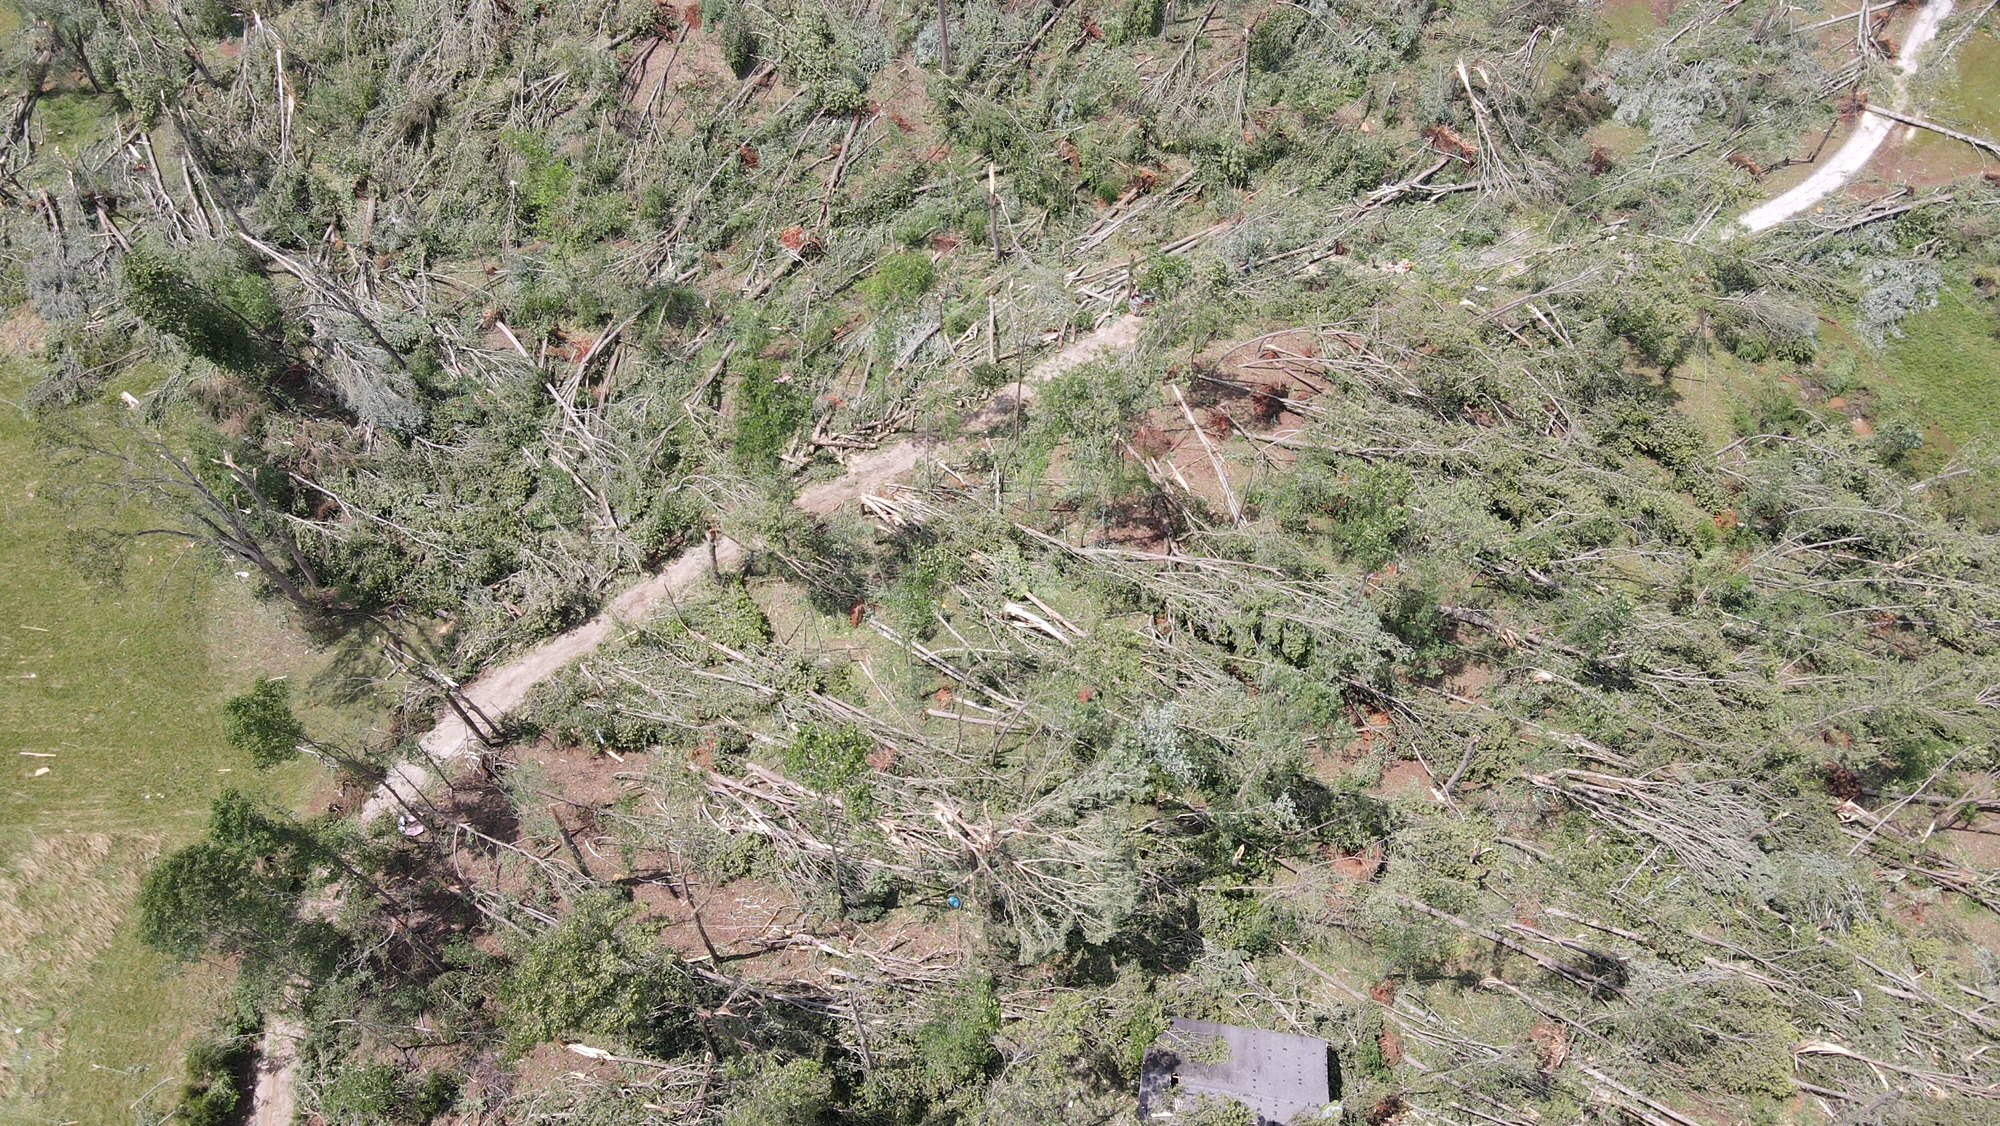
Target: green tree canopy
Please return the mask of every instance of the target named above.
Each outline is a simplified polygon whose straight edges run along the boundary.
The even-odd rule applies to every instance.
[[[671,953],[649,947],[620,925],[633,911],[632,904],[607,892],[584,894],[558,926],[529,942],[518,954],[512,972],[502,983],[498,994],[517,1049],[569,1036],[591,1034],[609,1037],[638,1051],[666,1052],[692,1041],[695,1029],[690,1011],[694,985],[684,966]]]
[[[263,769],[279,765],[292,757],[302,745],[310,744],[305,728],[291,709],[289,686],[285,681],[260,677],[248,691],[228,701],[224,706],[225,736],[231,747],[248,755],[256,766]]]
[[[127,304],[148,326],[179,341],[188,351],[225,369],[242,374],[257,374],[269,368],[275,349],[277,306],[267,280],[233,263],[216,263],[203,270],[150,244],[140,244],[124,259],[122,268]]]
[[[293,926],[297,893],[259,868],[254,857],[206,840],[166,856],[145,877],[139,893],[140,936],[147,945],[174,958],[189,962],[209,953],[242,954],[280,939]]]

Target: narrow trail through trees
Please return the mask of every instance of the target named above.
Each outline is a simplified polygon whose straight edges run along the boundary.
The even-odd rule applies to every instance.
[[[299,1067],[298,1048],[304,1036],[303,1026],[293,1017],[273,1017],[262,1036],[256,1065],[251,1110],[246,1126],[292,1126],[296,1118],[296,1084]]]
[[[1872,107],[1863,107],[1857,128],[1844,145],[1803,182],[1743,214],[1739,221],[1751,234],[1769,229],[1812,208],[1846,185],[1867,166],[1898,122]],[[1919,11],[1898,56],[1894,110],[1907,108],[1909,80],[1919,71],[1923,49],[1934,39],[1943,20],[1952,13],[1953,0],[1930,0]]]
[[[688,550],[660,571],[620,594],[603,610],[582,625],[545,641],[513,660],[489,670],[464,688],[464,697],[484,715],[496,721],[519,708],[537,685],[593,652],[627,628],[643,624],[678,592],[695,585],[714,568],[733,568],[744,559],[743,545],[718,535],[711,550],[705,545]],[[448,713],[420,742],[427,763],[399,763],[364,804],[360,816],[365,823],[393,810],[417,809],[424,790],[476,756],[481,742],[462,717]],[[802,510],[815,515],[827,515],[848,500],[900,478],[914,468],[929,447],[918,440],[867,452],[853,461],[844,477],[803,490],[794,503]]]

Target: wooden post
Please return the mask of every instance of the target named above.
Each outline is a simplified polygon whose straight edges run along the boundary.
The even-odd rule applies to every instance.
[[[1001,239],[1000,212],[997,190],[997,164],[989,161],[988,174],[989,200],[989,230],[996,259],[1003,259],[1005,255]]]
[[[1239,81],[1235,108],[1236,112],[1237,126],[1239,133],[1247,131],[1247,108],[1248,54],[1254,26],[1247,25],[1242,28],[1242,39],[1239,66]]]

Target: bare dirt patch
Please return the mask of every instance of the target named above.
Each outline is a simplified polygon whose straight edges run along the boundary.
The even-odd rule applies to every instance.
[[[1340,880],[1349,884],[1362,884],[1373,880],[1383,867],[1384,861],[1382,846],[1375,844],[1358,853],[1332,855],[1327,861],[1327,868]]]
[[[1381,782],[1372,790],[1377,795],[1386,798],[1409,796],[1427,796],[1433,785],[1430,773],[1421,763],[1414,761],[1399,761],[1385,769]]]
[[[635,47],[625,70],[629,105],[647,115],[680,122],[682,127],[692,128],[690,104],[733,86],[739,81],[731,70],[713,33],[688,25],[683,15],[680,22],[666,24],[664,35],[648,37]]]
[[[296,1118],[296,1078],[300,1066],[298,1048],[304,1037],[304,1027],[289,1018],[275,1018],[268,1025],[260,1042],[258,1058],[254,1070],[251,1112],[246,1126],[292,1126]]]

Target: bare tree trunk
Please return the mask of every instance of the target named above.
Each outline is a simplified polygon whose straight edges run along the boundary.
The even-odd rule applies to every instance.
[[[322,608],[316,576],[293,541],[279,533],[285,552],[299,571],[303,586],[272,559],[259,533],[244,518],[244,513],[212,489],[186,460],[162,445],[156,447],[156,453],[174,469],[173,489],[196,500],[201,508],[193,517],[208,533],[205,538],[225,551],[250,561],[289,600],[302,609],[316,611]],[[270,509],[248,475],[232,462],[224,461],[234,480],[249,493],[259,512],[270,516]]]

